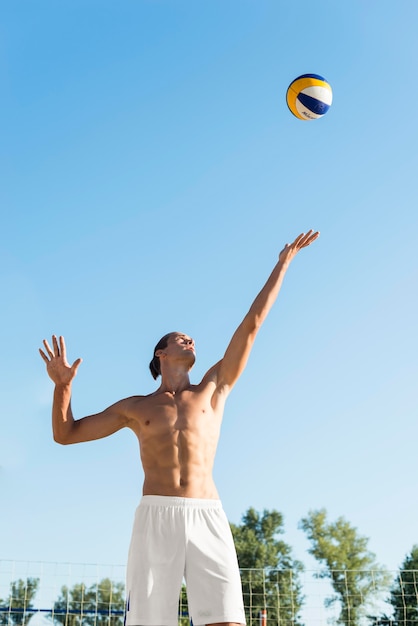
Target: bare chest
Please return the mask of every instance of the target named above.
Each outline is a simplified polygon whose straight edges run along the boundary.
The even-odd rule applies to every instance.
[[[153,437],[175,436],[181,433],[187,433],[205,436],[213,434],[219,430],[220,418],[213,409],[206,394],[195,394],[187,390],[177,395],[166,392],[148,397],[138,406],[133,418],[133,428],[141,440]]]

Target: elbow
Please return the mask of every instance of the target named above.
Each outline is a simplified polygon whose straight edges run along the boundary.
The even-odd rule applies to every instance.
[[[251,308],[249,312],[246,317],[245,321],[248,334],[255,334],[258,332],[264,321],[265,317],[263,313]]]
[[[252,328],[252,332],[254,335],[257,334],[261,327],[263,323],[263,318],[262,320],[260,316],[257,316],[254,320],[254,322]]]
[[[68,437],[63,437],[65,436],[55,433],[53,433],[53,438],[54,442],[59,444],[62,445],[69,445],[71,442]]]
[[[260,316],[254,316],[251,320],[251,321],[247,328],[247,332],[249,337],[253,340],[254,340],[262,325],[263,321]]]

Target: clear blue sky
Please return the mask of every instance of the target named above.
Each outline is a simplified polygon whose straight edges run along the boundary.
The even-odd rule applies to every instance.
[[[191,377],[195,383],[222,354],[231,336],[273,267],[282,245],[310,227],[321,231],[321,238],[293,261],[277,303],[260,333],[247,368],[228,402],[214,474],[229,519],[237,524],[248,507],[277,509],[285,515],[286,539],[297,557],[309,567],[308,544],[297,523],[311,509],[326,507],[332,521],[342,514],[366,536],[380,563],[395,570],[418,539],[417,458],[418,298],[417,244],[418,84],[416,78],[418,5],[415,0],[298,1],[256,0],[6,1],[0,7],[1,83],[0,275],[2,299],[1,326],[0,557],[5,559],[124,564],[135,510],[140,498],[142,479],[135,436],[127,430],[101,441],[63,448],[52,441],[50,422],[52,386],[38,353],[43,337],[64,334],[70,359],[83,358],[73,389],[73,407],[76,417],[99,411],[124,396],[151,393],[156,387],[147,369],[154,344],[167,331],[180,330],[196,338],[198,360]],[[309,71],[325,76],[333,86],[334,102],[326,117],[314,122],[300,122],[286,109],[285,92],[292,78]]]

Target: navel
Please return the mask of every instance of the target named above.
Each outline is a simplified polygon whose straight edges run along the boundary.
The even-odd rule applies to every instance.
[[[150,420],[147,420],[145,423],[145,425],[149,425],[150,424]]]

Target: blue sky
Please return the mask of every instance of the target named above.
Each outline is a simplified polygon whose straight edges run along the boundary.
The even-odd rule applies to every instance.
[[[156,388],[147,368],[157,339],[175,329],[195,337],[198,358],[191,377],[195,383],[222,354],[231,336],[269,274],[284,243],[310,228],[321,230],[321,238],[296,258],[287,275],[279,299],[260,333],[247,368],[228,401],[214,475],[229,519],[237,524],[248,507],[280,510],[285,516],[285,538],[307,567],[315,566],[298,522],[310,509],[327,508],[331,521],[342,515],[358,528],[381,564],[395,570],[418,539],[416,483],[418,278],[415,235],[418,224],[416,181],[418,168],[416,104],[418,97],[416,75],[418,4],[413,0],[300,1],[296,3],[263,0],[159,1],[4,1],[0,9],[1,85],[0,281],[2,294],[0,415],[1,557],[5,559],[123,564],[126,558],[134,510],[140,498],[142,481],[137,442],[129,430],[97,442],[62,448],[52,441],[50,423],[52,386],[38,353],[43,337],[64,334],[70,359],[84,358],[72,390],[75,416],[97,412],[124,396],[150,393]],[[286,109],[285,92],[292,78],[309,71],[325,76],[333,86],[334,102],[324,119],[300,122]]]

